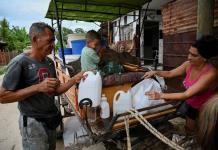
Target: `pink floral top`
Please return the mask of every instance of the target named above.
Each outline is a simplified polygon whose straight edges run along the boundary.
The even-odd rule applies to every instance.
[[[187,104],[188,104],[194,108],[198,109],[201,108],[201,107],[215,92],[217,88],[217,84],[216,86],[209,88],[208,90],[201,93],[197,95],[193,96],[187,100]],[[190,80],[190,76],[192,68],[192,66],[189,67],[186,72],[186,77],[183,82],[184,85],[186,89],[187,89],[193,85],[199,80],[201,76],[203,76],[212,68],[214,67],[210,64],[207,64],[202,70],[197,78],[193,80]]]

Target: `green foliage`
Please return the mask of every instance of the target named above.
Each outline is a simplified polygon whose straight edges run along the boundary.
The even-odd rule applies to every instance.
[[[67,35],[69,34],[78,33],[85,33],[85,31],[81,28],[76,28],[74,31],[68,28],[64,27],[62,29],[63,45],[65,49],[67,45],[67,37],[68,39]],[[59,34],[57,30],[55,33],[55,35],[58,41],[55,46],[55,50],[56,50],[61,47]]]
[[[12,37],[14,38],[10,40],[13,40],[13,44],[15,45],[15,49],[19,52],[22,52],[24,48],[26,48],[29,44],[30,46],[30,41],[27,33],[25,29],[26,28],[13,27],[11,30],[11,37]]]
[[[85,31],[81,28],[76,28],[75,31],[75,33],[85,33]]]
[[[74,33],[73,30],[72,30],[68,28],[64,27],[62,28],[63,46],[66,47],[67,45],[67,35],[70,34]],[[59,32],[57,31],[56,30],[55,35],[58,41],[55,46],[55,50],[56,50],[61,47],[60,40]]]
[[[63,39],[62,37],[64,46],[68,45],[67,44],[67,35],[70,34],[74,33],[73,30],[69,29],[65,27],[63,27],[62,30],[62,35]],[[57,31],[56,30],[55,34],[58,41],[59,43],[60,39],[59,32]]]
[[[7,20],[5,18],[1,21],[0,22],[0,40],[1,40],[7,43],[8,45],[7,47],[9,51],[17,50],[15,51],[20,52],[22,52],[24,48],[26,48],[30,43],[30,41],[27,33],[25,29],[26,28],[21,28],[13,26],[11,30],[9,27],[9,24]]]
[[[7,41],[9,37],[9,33],[10,29],[9,28],[9,24],[5,18],[1,21],[0,22],[0,40],[5,41]]]
[[[0,75],[4,74],[6,70],[6,67],[2,66],[0,66]]]

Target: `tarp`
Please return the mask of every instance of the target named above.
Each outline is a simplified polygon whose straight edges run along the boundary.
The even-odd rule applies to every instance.
[[[65,20],[70,20],[87,21],[91,21],[89,22],[96,21],[101,22],[110,21],[114,20],[122,15],[126,15],[126,14],[135,10],[138,10],[147,2],[151,0],[56,0],[58,9],[58,14],[60,19]],[[53,0],[51,0],[49,6],[46,16],[45,15],[46,18],[55,19],[55,14],[54,9],[55,11],[54,5],[55,7]]]

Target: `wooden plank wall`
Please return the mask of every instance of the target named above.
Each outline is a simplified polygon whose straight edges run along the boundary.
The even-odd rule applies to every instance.
[[[195,40],[196,39],[197,21],[197,0],[178,0],[171,2],[163,6],[162,10],[163,24],[163,43],[164,47],[163,60],[163,64],[165,69],[171,69],[178,66],[184,62],[187,58],[188,51],[191,45]],[[218,28],[218,0],[215,1],[214,18],[214,33],[217,34],[216,32]]]

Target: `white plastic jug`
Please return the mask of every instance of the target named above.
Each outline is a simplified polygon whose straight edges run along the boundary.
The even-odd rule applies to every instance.
[[[110,109],[109,104],[107,100],[107,98],[103,93],[100,106],[101,108],[100,116],[102,119],[106,119],[110,117]]]
[[[130,109],[132,108],[132,101],[131,94],[128,90],[128,92],[121,91],[117,91],[114,97],[113,102],[113,116],[117,115],[118,114],[124,113]]]
[[[101,98],[102,86],[102,80],[99,72],[98,71],[95,75],[92,71],[89,71],[84,74],[84,75],[88,75],[86,79],[83,81],[82,79],[79,85],[78,96],[78,101],[79,103],[83,100],[87,98],[91,100],[92,102],[92,107],[96,107],[100,105]]]

